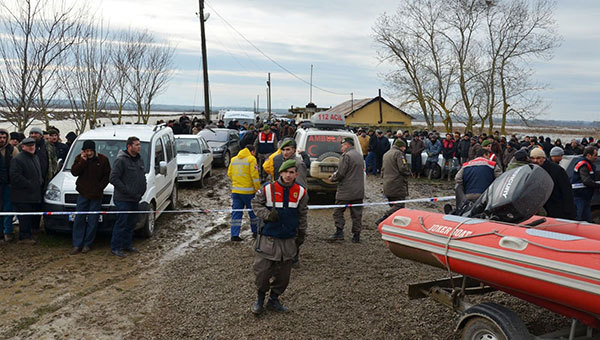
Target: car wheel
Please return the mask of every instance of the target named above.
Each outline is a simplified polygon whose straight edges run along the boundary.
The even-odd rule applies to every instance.
[[[222,162],[224,167],[227,168],[228,168],[230,161],[230,154],[228,150],[227,152],[225,152],[223,156],[223,160]]]
[[[155,205],[152,201],[148,206],[148,210],[152,212],[147,213],[144,218],[145,220],[144,224],[142,228],[139,232],[139,235],[144,238],[148,238],[152,237],[155,231],[156,221],[155,209]]]
[[[200,179],[196,182],[196,186],[200,188],[203,188],[205,185],[205,177],[204,168],[201,168],[201,174]]]
[[[170,203],[168,207],[169,210],[177,210],[178,194],[177,182],[175,182],[173,186],[172,192],[170,198]]]

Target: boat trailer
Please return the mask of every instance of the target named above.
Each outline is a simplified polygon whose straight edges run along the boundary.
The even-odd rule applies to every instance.
[[[523,322],[515,312],[501,305],[487,302],[479,304],[470,303],[467,297],[471,295],[479,295],[495,291],[496,289],[470,277],[459,275],[448,278],[422,282],[408,285],[408,295],[410,300],[425,298],[429,298],[461,314],[455,324],[455,332],[460,333],[462,340],[600,340],[600,333],[596,330],[583,324],[576,319],[572,319],[571,326],[557,331],[538,336],[531,335]]]

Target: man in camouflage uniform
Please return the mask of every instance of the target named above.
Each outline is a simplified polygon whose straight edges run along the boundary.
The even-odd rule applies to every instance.
[[[342,142],[341,150],[342,154],[337,171],[332,174],[329,179],[334,182],[338,182],[335,205],[362,204],[365,196],[364,187],[365,184],[364,179],[364,162],[362,157],[358,151],[354,148],[354,139],[350,137],[346,137]],[[360,234],[362,227],[362,206],[349,206],[352,222],[352,231],[353,235],[352,242],[356,243],[360,243]],[[344,215],[345,207],[334,208],[333,217],[336,231],[329,239],[329,241],[340,241],[344,240],[343,231],[345,223]]]
[[[382,170],[383,184],[383,191],[389,202],[404,200],[408,195],[408,182],[407,178],[412,174],[405,158],[406,144],[402,139],[396,139],[391,149],[384,154]],[[404,208],[405,204],[403,203],[399,203],[395,204],[390,204],[391,208],[375,223],[378,225],[389,216],[399,209]]]

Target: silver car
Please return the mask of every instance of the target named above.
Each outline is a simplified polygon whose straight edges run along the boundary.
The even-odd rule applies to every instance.
[[[199,187],[203,187],[205,184],[204,180],[211,175],[212,171],[213,153],[204,138],[196,135],[176,135],[175,138],[177,153],[178,182],[195,182]]]

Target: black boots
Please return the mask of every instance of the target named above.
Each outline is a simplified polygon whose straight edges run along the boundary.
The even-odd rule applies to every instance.
[[[355,243],[360,243],[360,232],[356,232],[358,233],[354,233],[352,238],[352,242]]]
[[[344,239],[343,233],[343,229],[339,228],[336,228],[336,232],[328,239],[330,242],[339,241],[343,241]]]
[[[264,310],[264,301],[266,293],[258,292],[257,299],[253,304],[251,308],[252,313],[256,315],[261,314]]]
[[[269,299],[266,306],[267,309],[276,311],[281,312],[286,312],[288,309],[281,304],[279,300],[277,295],[271,293],[269,297]]]

